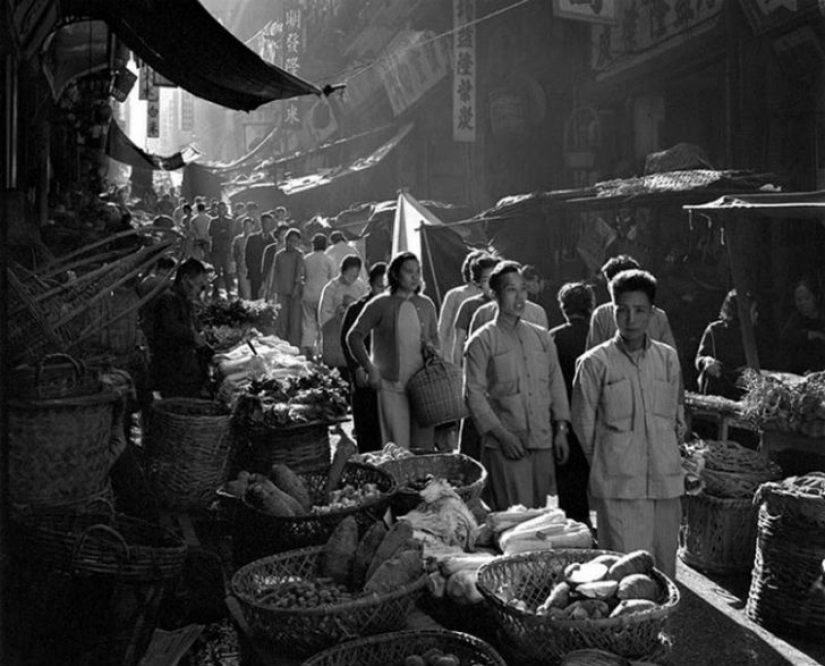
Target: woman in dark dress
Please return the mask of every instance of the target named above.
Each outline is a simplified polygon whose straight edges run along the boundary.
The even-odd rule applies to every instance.
[[[785,325],[780,335],[780,343],[783,354],[783,363],[780,369],[791,373],[802,374],[808,371],[816,371],[825,369],[825,320],[823,310],[822,294],[814,280],[804,279],[796,283],[793,294],[796,310]]]
[[[558,302],[566,323],[549,330],[557,348],[559,361],[567,392],[570,401],[577,358],[586,351],[586,340],[589,328],[590,317],[595,306],[595,293],[592,286],[583,282],[563,284],[557,295]],[[568,433],[569,455],[567,464],[557,466],[556,471],[559,505],[570,518],[590,526],[590,513],[587,492],[589,472],[589,466],[573,430]]]

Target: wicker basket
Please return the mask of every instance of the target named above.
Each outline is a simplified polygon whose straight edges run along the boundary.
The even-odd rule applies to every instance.
[[[817,530],[825,530],[825,472],[813,472],[800,476],[790,477],[780,482],[769,482],[760,486],[754,498],[755,503],[764,502],[770,515],[782,515],[786,524],[794,524],[804,529]]]
[[[412,413],[419,425],[423,427],[434,426],[460,420],[468,416],[468,410],[464,399],[462,385],[462,373],[459,367],[442,359],[433,358],[407,382],[407,391]]]
[[[402,665],[406,656],[423,653],[434,648],[456,656],[462,664],[482,666],[507,666],[500,655],[487,643],[469,634],[450,631],[432,630],[424,630],[414,631],[408,630],[395,632],[353,640],[321,652],[304,662],[301,666],[389,666]]]
[[[757,508],[750,499],[723,499],[714,497],[703,492],[698,495],[684,497],[685,519],[682,526],[679,554],[683,562],[696,569],[714,573],[730,573],[750,570],[753,564],[757,527]]]
[[[155,525],[112,513],[47,512],[31,516],[16,526],[17,551],[26,560],[15,570],[28,587],[18,591],[27,601],[16,606],[24,616],[18,620],[27,631],[24,640],[30,641],[26,655],[34,658],[30,663],[113,664],[136,666],[141,660],[151,640],[164,596],[175,585],[184,565],[187,548],[183,541]]]
[[[316,579],[324,546],[317,546],[266,557],[246,565],[235,573],[231,581],[231,592],[239,600],[243,615],[254,637],[259,638],[278,650],[301,656],[308,656],[346,640],[400,629],[425,586],[425,577],[385,594],[373,594],[341,604],[305,609],[276,609],[257,603],[260,588],[272,586],[280,581],[300,579]]]
[[[278,517],[265,514],[236,499],[233,521],[233,560],[236,567],[266,556],[295,549],[324,544],[337,526],[345,517],[353,515],[356,519],[361,534],[376,521],[382,519],[396,492],[396,482],[389,473],[373,466],[350,462],[346,464],[342,475],[341,486],[349,484],[358,489],[368,483],[375,483],[382,494],[354,507],[323,514],[311,514],[299,517]],[[325,485],[329,470],[328,464],[325,468],[299,474],[309,493],[312,504],[324,504]]]
[[[215,499],[215,492],[227,479],[229,472],[229,462],[232,445],[231,412],[225,406],[206,400],[187,398],[170,398],[154,403],[147,446],[147,476],[154,494],[160,504],[169,508],[184,510],[204,508]]]
[[[312,423],[276,428],[253,428],[236,426],[236,438],[239,445],[237,459],[238,469],[267,474],[274,463],[284,464],[297,473],[320,468],[330,464],[331,454],[329,424],[325,422]]]
[[[502,557],[482,566],[478,576],[478,589],[490,604],[504,639],[532,659],[543,661],[561,658],[570,651],[586,648],[602,649],[631,659],[642,658],[657,651],[667,619],[679,603],[680,595],[674,583],[657,569],[652,575],[663,592],[657,608],[635,614],[599,620],[557,620],[516,609],[505,602],[503,596],[520,598],[533,608],[546,598],[554,584],[562,580],[564,568],[572,562],[585,562],[601,554],[614,554],[609,551],[582,549],[560,549],[550,551],[534,552]]]
[[[705,466],[702,472],[702,478],[706,481],[706,493],[722,498],[752,499],[754,493],[761,484],[781,478],[783,472],[776,463],[770,461],[759,452],[749,449],[731,441],[710,441],[705,452]]]
[[[67,354],[58,353],[46,355],[33,365],[20,365],[12,371],[12,384],[15,388],[17,400],[46,400],[94,394],[101,391],[100,373],[95,369],[91,368]]]
[[[110,392],[102,392],[94,395],[39,401],[9,401],[9,479],[10,499],[13,504],[47,507],[88,499],[104,490],[112,462],[109,446],[113,423],[113,409],[118,396]]]
[[[822,573],[822,563],[825,558],[825,531],[804,526],[780,514],[773,514],[768,505],[764,504],[759,509],[757,544],[749,594],[746,607],[748,618],[779,633],[802,636],[820,641],[825,629],[825,594],[816,586]]]
[[[429,475],[448,480],[465,503],[480,497],[487,481],[487,473],[483,465],[468,456],[457,454],[439,454],[419,455],[383,463],[379,466],[394,477],[398,486],[398,491],[393,499],[393,509],[396,515],[401,515],[415,509],[421,501],[420,493],[407,485],[412,482],[425,478]]]

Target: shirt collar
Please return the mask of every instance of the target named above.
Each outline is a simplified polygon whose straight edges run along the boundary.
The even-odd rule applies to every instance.
[[[496,308],[496,313],[494,319],[497,324],[506,330],[516,330],[521,321],[521,317],[517,317],[514,324],[509,324],[506,319],[502,318],[500,313],[500,309]]]
[[[629,350],[626,345],[618,330],[613,338],[619,350],[627,356],[632,358],[634,353]],[[650,335],[646,332],[644,342],[640,351],[646,353],[649,349],[652,343]]]

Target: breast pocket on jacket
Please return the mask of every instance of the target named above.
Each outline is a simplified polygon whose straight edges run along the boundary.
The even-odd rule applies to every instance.
[[[505,351],[493,355],[491,361],[493,377],[489,393],[492,398],[502,398],[518,394],[518,385],[519,381],[514,353],[510,351]]]
[[[622,432],[628,431],[632,428],[633,406],[632,386],[628,379],[621,379],[615,382],[605,385],[603,393],[602,403],[603,421],[607,429]]]

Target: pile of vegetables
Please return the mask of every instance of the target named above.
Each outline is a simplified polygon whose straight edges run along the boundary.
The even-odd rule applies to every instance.
[[[547,617],[556,620],[596,620],[640,613],[657,608],[659,600],[665,596],[665,592],[653,577],[653,558],[647,551],[639,550],[623,556],[608,554],[601,555],[583,563],[571,563],[564,570],[563,579],[554,585],[544,600],[533,608],[516,596],[502,600],[509,605],[521,611]]]
[[[412,452],[392,442],[387,442],[380,451],[359,454],[355,459],[360,462],[377,466],[390,461],[399,460],[415,456]]]
[[[359,539],[357,522],[353,516],[347,516],[336,528],[325,544],[317,577],[295,578],[276,580],[261,578],[260,587],[256,592],[256,600],[259,604],[280,609],[300,609],[338,605],[364,596],[386,594],[419,580],[424,574],[421,544],[413,538],[412,528],[407,523],[398,522],[388,529],[381,520],[371,525]]]
[[[766,375],[748,369],[742,377],[747,393],[744,399],[744,416],[757,424],[760,428],[800,434],[811,437],[825,437],[825,371],[807,374],[800,379],[794,377]]]
[[[273,328],[277,318],[278,306],[260,301],[247,301],[238,299],[233,301],[221,300],[215,300],[206,305],[197,314],[200,324],[205,327],[228,327],[233,328],[256,327],[262,330],[269,330]]]
[[[409,655],[402,661],[403,666],[481,666],[476,662],[463,662],[454,654],[442,651],[438,648],[432,648],[425,651],[421,654],[415,654]]]
[[[311,373],[303,376],[268,377],[250,381],[236,398],[234,421],[241,427],[279,427],[318,422],[331,422],[346,417],[349,407],[347,398],[349,387],[337,370],[321,365],[312,365]]]
[[[530,551],[549,550],[560,548],[591,548],[593,544],[592,534],[586,525],[567,518],[563,510],[551,507],[539,509],[528,509],[522,506],[514,506],[505,511],[489,513],[485,522],[486,530],[492,533],[493,539],[503,553],[507,555]]]

